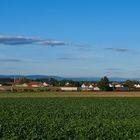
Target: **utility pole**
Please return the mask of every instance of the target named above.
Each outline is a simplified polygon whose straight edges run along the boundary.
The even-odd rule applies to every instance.
[[[11,87],[11,91],[13,92],[14,91],[15,81],[16,80],[14,76],[13,80],[14,80]]]

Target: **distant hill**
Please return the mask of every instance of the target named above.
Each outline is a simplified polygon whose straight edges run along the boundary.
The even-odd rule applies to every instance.
[[[65,77],[55,76],[41,75],[0,75],[0,78],[20,78],[24,77],[30,79],[36,79],[49,78],[53,78],[57,80],[66,80],[81,81],[96,81],[100,80],[101,77]],[[130,80],[135,80],[140,81],[140,78],[128,78],[114,77],[110,77],[109,80],[112,81],[125,81],[129,79]]]
[[[53,76],[41,75],[0,75],[0,78],[22,78],[35,79],[48,78],[53,78],[57,80],[60,80],[65,79],[65,78],[57,76]]]

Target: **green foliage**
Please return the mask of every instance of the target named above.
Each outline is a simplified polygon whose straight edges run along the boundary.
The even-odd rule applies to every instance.
[[[124,82],[124,86],[131,88],[136,84],[139,84],[139,82],[137,81],[128,80]]]
[[[14,80],[14,84],[22,84],[31,82],[32,80],[25,78],[17,78]]]
[[[53,91],[51,92],[61,91],[61,88],[59,87],[51,86],[53,87],[49,86],[51,87],[13,87],[13,92],[18,92],[16,93],[21,92],[45,92],[50,91],[48,92]]]
[[[83,139],[89,140],[94,139],[110,140],[115,139],[140,139],[140,109],[139,111],[140,105],[140,98],[60,98],[43,98],[41,99],[33,98],[21,99],[0,99],[0,139],[6,140],[9,139],[16,140],[20,140],[24,139],[29,140],[33,139],[36,140],[46,139],[50,140],[57,139],[67,139],[71,140],[76,139],[76,140]]]
[[[105,91],[109,91],[110,90],[109,85],[109,80],[106,76],[102,78],[101,79],[97,84],[97,85],[101,90]]]
[[[0,83],[4,84],[7,83],[11,83],[15,80],[14,79],[10,78],[0,78]]]

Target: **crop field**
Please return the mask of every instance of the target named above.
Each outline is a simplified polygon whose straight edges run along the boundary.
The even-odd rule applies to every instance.
[[[79,140],[86,139],[84,140],[92,139],[101,140],[108,139],[106,140],[119,139],[140,139],[140,98],[138,97],[127,98],[127,97],[122,98],[118,97],[89,97],[80,98],[74,97],[69,98],[63,97],[61,98],[56,97],[52,98],[0,98],[0,139],[5,140],[26,140],[24,139],[30,140],[32,139],[37,140],[46,139],[50,140],[55,139],[67,139],[71,140],[75,139]]]

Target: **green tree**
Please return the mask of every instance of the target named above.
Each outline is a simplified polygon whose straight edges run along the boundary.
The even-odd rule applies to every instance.
[[[102,78],[101,79],[97,84],[97,85],[101,90],[105,91],[109,91],[110,90],[109,85],[109,80],[106,76]]]
[[[128,80],[124,82],[124,86],[131,88],[136,84],[139,84],[139,82],[137,81]]]
[[[16,78],[14,82],[16,83],[14,84],[21,84],[28,83],[32,80],[25,78]]]

